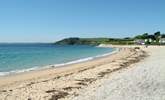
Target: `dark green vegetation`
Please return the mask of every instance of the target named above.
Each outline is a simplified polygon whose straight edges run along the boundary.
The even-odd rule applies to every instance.
[[[165,44],[165,34],[161,34],[160,32],[157,32],[155,33],[151,35],[150,35],[147,33],[141,34],[143,35],[138,35],[134,37],[130,38],[131,37],[123,38],[76,38],[78,37],[71,38],[67,38],[57,42],[54,44],[65,45],[92,45],[107,44],[121,45],[140,44],[149,44],[156,45]]]
[[[165,34],[161,34],[161,32],[159,31],[157,32],[156,32],[153,34],[143,33],[145,34],[139,35],[134,37],[134,40],[144,40],[145,45],[146,44],[157,45],[164,45],[165,43]]]
[[[133,44],[133,40],[131,39],[127,39],[129,38],[124,39],[110,38],[66,38],[68,39],[64,39],[55,43],[55,44],[64,45],[92,45],[107,44]]]

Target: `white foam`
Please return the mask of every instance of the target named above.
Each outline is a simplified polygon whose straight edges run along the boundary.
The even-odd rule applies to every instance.
[[[7,72],[0,72],[0,76],[11,75],[13,74],[26,72],[36,70],[40,67],[32,67],[34,68],[23,69],[19,70],[15,70]]]
[[[94,59],[94,57],[87,57],[89,58],[85,58],[73,61],[65,63],[59,64],[55,64],[54,66],[56,67],[68,65],[82,62],[88,61]]]

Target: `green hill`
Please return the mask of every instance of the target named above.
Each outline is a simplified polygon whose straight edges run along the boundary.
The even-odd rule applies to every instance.
[[[55,44],[62,45],[92,45],[107,44],[121,45],[140,44],[138,41],[140,41],[144,43],[150,45],[148,44],[153,45],[165,45],[165,34],[161,34],[158,30],[158,32],[156,32],[153,34],[143,33],[145,34],[134,36],[136,37],[128,38],[130,37],[126,38],[79,38],[77,37],[67,38],[56,42]]]
[[[109,38],[79,38],[76,37],[72,38],[67,38],[59,41],[54,44],[63,45],[92,45],[107,44],[133,44],[133,40],[128,38],[123,39]]]

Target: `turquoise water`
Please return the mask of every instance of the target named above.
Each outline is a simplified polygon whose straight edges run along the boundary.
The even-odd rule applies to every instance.
[[[0,44],[0,75],[12,74],[15,73],[27,71],[36,69],[41,68],[45,68],[44,66],[55,64],[55,68],[57,66],[74,63],[88,60],[92,59],[97,56],[112,52],[115,49],[111,48],[102,48],[91,46],[84,45],[68,46],[62,46],[50,44]]]

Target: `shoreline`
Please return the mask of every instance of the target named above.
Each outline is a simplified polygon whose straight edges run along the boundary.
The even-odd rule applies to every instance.
[[[100,54],[98,55],[85,58],[83,58],[71,61],[65,63],[55,64],[51,64],[43,66],[33,67],[26,69],[15,70],[6,72],[0,72],[0,78],[7,77],[5,76],[10,76],[17,75],[30,72],[33,71],[37,71],[49,69],[53,68],[64,67],[71,66],[69,65],[81,63],[97,59],[101,59],[100,58],[108,56],[113,54],[114,53],[118,52],[119,50],[119,48],[114,48],[112,49],[116,49],[111,52],[103,54]],[[105,47],[101,46],[104,48],[107,48]],[[100,45],[99,47],[101,47]]]
[[[33,79],[33,76],[29,75],[31,74],[38,73],[42,72],[41,73],[45,71],[58,70],[65,70],[65,67],[67,71],[67,67],[70,67],[83,64],[86,63],[90,63],[91,61],[94,62],[100,59],[103,59],[112,55],[114,55],[114,54],[119,52],[121,48],[117,48],[113,47],[116,49],[111,52],[104,54],[99,55],[92,57],[84,58],[82,59],[86,59],[88,60],[80,61],[78,60],[82,60],[81,59],[65,63],[61,64],[58,64],[58,66],[56,66],[57,64],[48,65],[43,67],[32,70],[21,72],[10,74],[0,76],[0,89],[3,85],[1,82],[1,81],[5,81],[2,83],[5,83],[6,86],[6,82],[8,84],[13,83],[13,78],[17,77],[16,78],[21,76],[23,77],[30,76],[30,78],[24,79],[23,78],[23,82],[25,80]],[[17,79],[19,80],[15,80],[15,82],[20,81],[22,81],[22,78],[21,80]],[[99,47],[107,48],[108,47],[100,46]],[[92,58],[93,59],[88,59],[88,58]],[[79,61],[80,62],[75,62],[75,61]],[[8,81],[11,80],[12,80],[12,82]],[[38,75],[35,76],[39,77]],[[29,68],[32,69],[34,68]],[[111,46],[110,48],[112,48]]]
[[[141,49],[134,49],[134,47],[129,47],[131,48],[125,47],[120,47],[120,50],[116,53],[100,58],[89,61],[69,65],[66,67],[54,68],[46,69],[38,71],[33,71],[26,73],[21,74],[3,78],[0,78],[0,99],[4,99],[7,95],[9,93],[12,95],[8,97],[7,98],[12,99],[10,98],[15,98],[18,96],[23,99],[27,99],[29,97],[33,99],[43,99],[43,97],[48,98],[53,98],[53,94],[57,92],[57,97],[61,93],[67,94],[66,96],[70,95],[72,96],[77,94],[73,94],[80,90],[86,86],[88,86],[88,82],[92,83],[98,80],[99,80],[107,74],[120,70],[124,68],[129,67],[130,64],[136,63],[142,60],[146,55]],[[35,91],[35,96],[32,91]],[[87,83],[83,83],[86,82],[87,80]],[[53,91],[55,92],[50,92]]]

